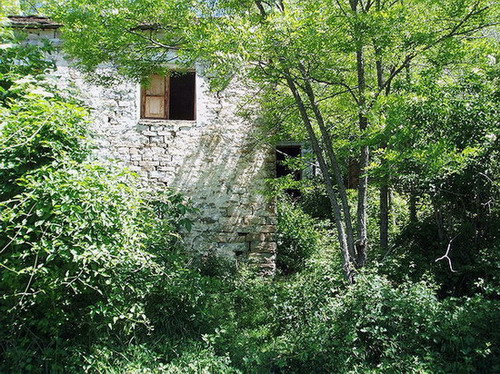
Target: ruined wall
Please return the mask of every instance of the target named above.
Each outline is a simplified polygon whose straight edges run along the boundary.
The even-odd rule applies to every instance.
[[[256,124],[241,118],[236,112],[249,91],[239,82],[234,82],[223,92],[211,93],[201,67],[197,67],[196,86],[196,121],[150,120],[141,120],[139,112],[140,98],[140,86],[132,82],[122,83],[110,88],[101,87],[85,82],[83,76],[73,68],[62,55],[58,55],[56,76],[61,87],[76,86],[86,104],[92,108],[99,158],[117,160],[140,174],[148,185],[174,188],[190,198],[199,211],[195,217],[193,231],[185,236],[188,247],[196,251],[204,252],[211,251],[260,264],[264,272],[274,272],[276,246],[274,234],[276,221],[275,204],[264,197],[261,192],[265,189],[265,179],[275,175],[275,154],[273,148],[256,139]],[[34,43],[43,38],[51,38],[55,44],[59,43],[58,30],[30,30],[29,40]]]

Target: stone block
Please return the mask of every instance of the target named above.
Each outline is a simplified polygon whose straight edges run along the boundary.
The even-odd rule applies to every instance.
[[[218,249],[220,253],[233,256],[238,256],[245,253],[248,253],[248,246],[244,243],[221,243],[218,245]]]
[[[152,143],[164,143],[165,139],[163,136],[151,136],[150,138],[149,136],[149,141]]]
[[[272,233],[276,232],[277,229],[275,225],[271,225],[267,224],[262,226],[256,227],[256,230],[258,230],[263,233]]]
[[[276,242],[270,242],[252,241],[250,244],[250,251],[253,253],[276,253],[277,249],[277,245]]]
[[[243,243],[247,242],[246,237],[246,235],[238,235],[238,233],[219,233],[221,234],[217,235],[216,240],[221,243]]]
[[[251,233],[246,236],[246,240],[248,241],[257,242],[272,242],[276,241],[276,234],[274,233],[270,233],[260,232],[258,233]]]
[[[138,164],[141,166],[146,167],[152,167],[159,166],[159,161],[142,161]]]
[[[253,216],[247,216],[243,218],[243,223],[246,225],[256,226],[259,225],[264,225],[266,224],[266,220],[265,217]]]

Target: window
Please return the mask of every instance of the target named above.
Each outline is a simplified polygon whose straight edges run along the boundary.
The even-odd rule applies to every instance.
[[[289,168],[285,161],[287,159],[301,156],[302,152],[302,147],[299,145],[285,145],[276,147],[276,178],[284,177],[290,175],[292,176],[293,180],[298,181],[302,180],[302,174],[300,170],[293,170]],[[284,191],[291,196],[296,198],[300,197],[300,191],[296,189],[288,189]]]
[[[195,72],[180,73],[172,72],[172,74],[166,76],[158,75],[151,76],[151,84],[147,87],[143,87],[141,91],[141,118],[150,119],[190,120],[195,120]]]

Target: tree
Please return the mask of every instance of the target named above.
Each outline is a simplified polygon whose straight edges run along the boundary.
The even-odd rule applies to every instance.
[[[368,171],[371,150],[381,144],[371,136],[383,123],[384,113],[378,103],[390,95],[411,67],[426,65],[434,53],[447,54],[450,49],[467,42],[467,38],[492,24],[498,10],[490,0],[414,0],[410,1],[362,0],[337,1],[255,0],[218,0],[130,1],[53,0],[50,13],[65,25],[66,50],[79,60],[78,65],[84,70],[107,80],[110,76],[96,70],[101,63],[109,63],[118,68],[117,72],[139,80],[162,68],[163,64],[171,59],[170,50],[175,49],[178,53],[177,63],[189,65],[196,61],[204,61],[213,75],[213,88],[220,89],[237,72],[258,82],[267,101],[272,98],[273,107],[263,104],[278,118],[289,115],[287,119],[300,124],[317,158],[331,206],[343,255],[345,277],[353,282],[356,269],[365,266],[368,249]],[[361,170],[355,223],[348,201],[343,172],[345,160],[339,139],[357,156]],[[381,194],[381,246],[387,247],[389,178],[380,180]]]
[[[2,4],[0,4],[0,17],[2,17],[2,18],[6,15],[15,14],[13,13],[19,12],[20,8],[20,6],[19,1],[15,0],[9,0],[11,1],[2,2]]]
[[[17,97],[17,93],[13,90],[9,90],[16,79],[28,76],[36,76],[44,73],[48,70],[54,68],[54,63],[50,58],[50,54],[54,49],[50,43],[46,42],[41,45],[35,45],[24,43],[26,36],[23,32],[15,32],[11,29],[4,26],[8,23],[8,19],[4,16],[8,14],[15,14],[20,8],[15,4],[12,5],[8,4],[0,7],[0,61],[2,62],[0,66],[0,104],[6,105],[9,98]]]
[[[498,65],[487,59],[483,52],[488,50],[487,40],[483,40],[476,50],[468,49],[466,59],[474,60],[474,69],[467,66],[437,76],[436,66],[412,77],[412,83],[403,96],[395,94],[383,104],[387,115],[384,133],[388,146],[384,153],[378,154],[371,166],[371,173],[390,176],[393,187],[398,193],[415,196],[411,210],[412,220],[394,240],[398,245],[385,253],[385,257],[393,260],[391,273],[419,278],[423,272],[431,270],[441,286],[442,295],[462,295],[478,289],[478,285],[486,279],[488,292],[496,292],[498,282],[495,268],[498,263],[498,200],[500,191],[498,176],[498,158],[499,140],[496,135],[500,129],[499,114],[500,107],[498,86],[499,74]],[[416,265],[410,274],[399,269],[407,269],[411,261]],[[490,58],[496,53],[492,49],[489,53]]]

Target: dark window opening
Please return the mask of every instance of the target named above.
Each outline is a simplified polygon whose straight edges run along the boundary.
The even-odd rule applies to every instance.
[[[177,120],[195,120],[195,75],[194,71],[189,73],[174,75],[170,76],[170,119]]]
[[[293,180],[298,181],[302,180],[302,174],[300,170],[293,170],[286,164],[285,160],[292,158],[301,156],[301,145],[289,145],[287,146],[278,146],[276,149],[276,177],[278,178],[287,176],[292,175]],[[284,191],[293,198],[297,198],[301,196],[300,190],[296,189],[288,189]]]
[[[196,105],[195,72],[188,72],[186,73],[174,73],[169,76],[153,75],[151,78],[151,84],[147,87],[143,87],[141,93],[141,118],[154,119],[189,120],[195,120]]]

